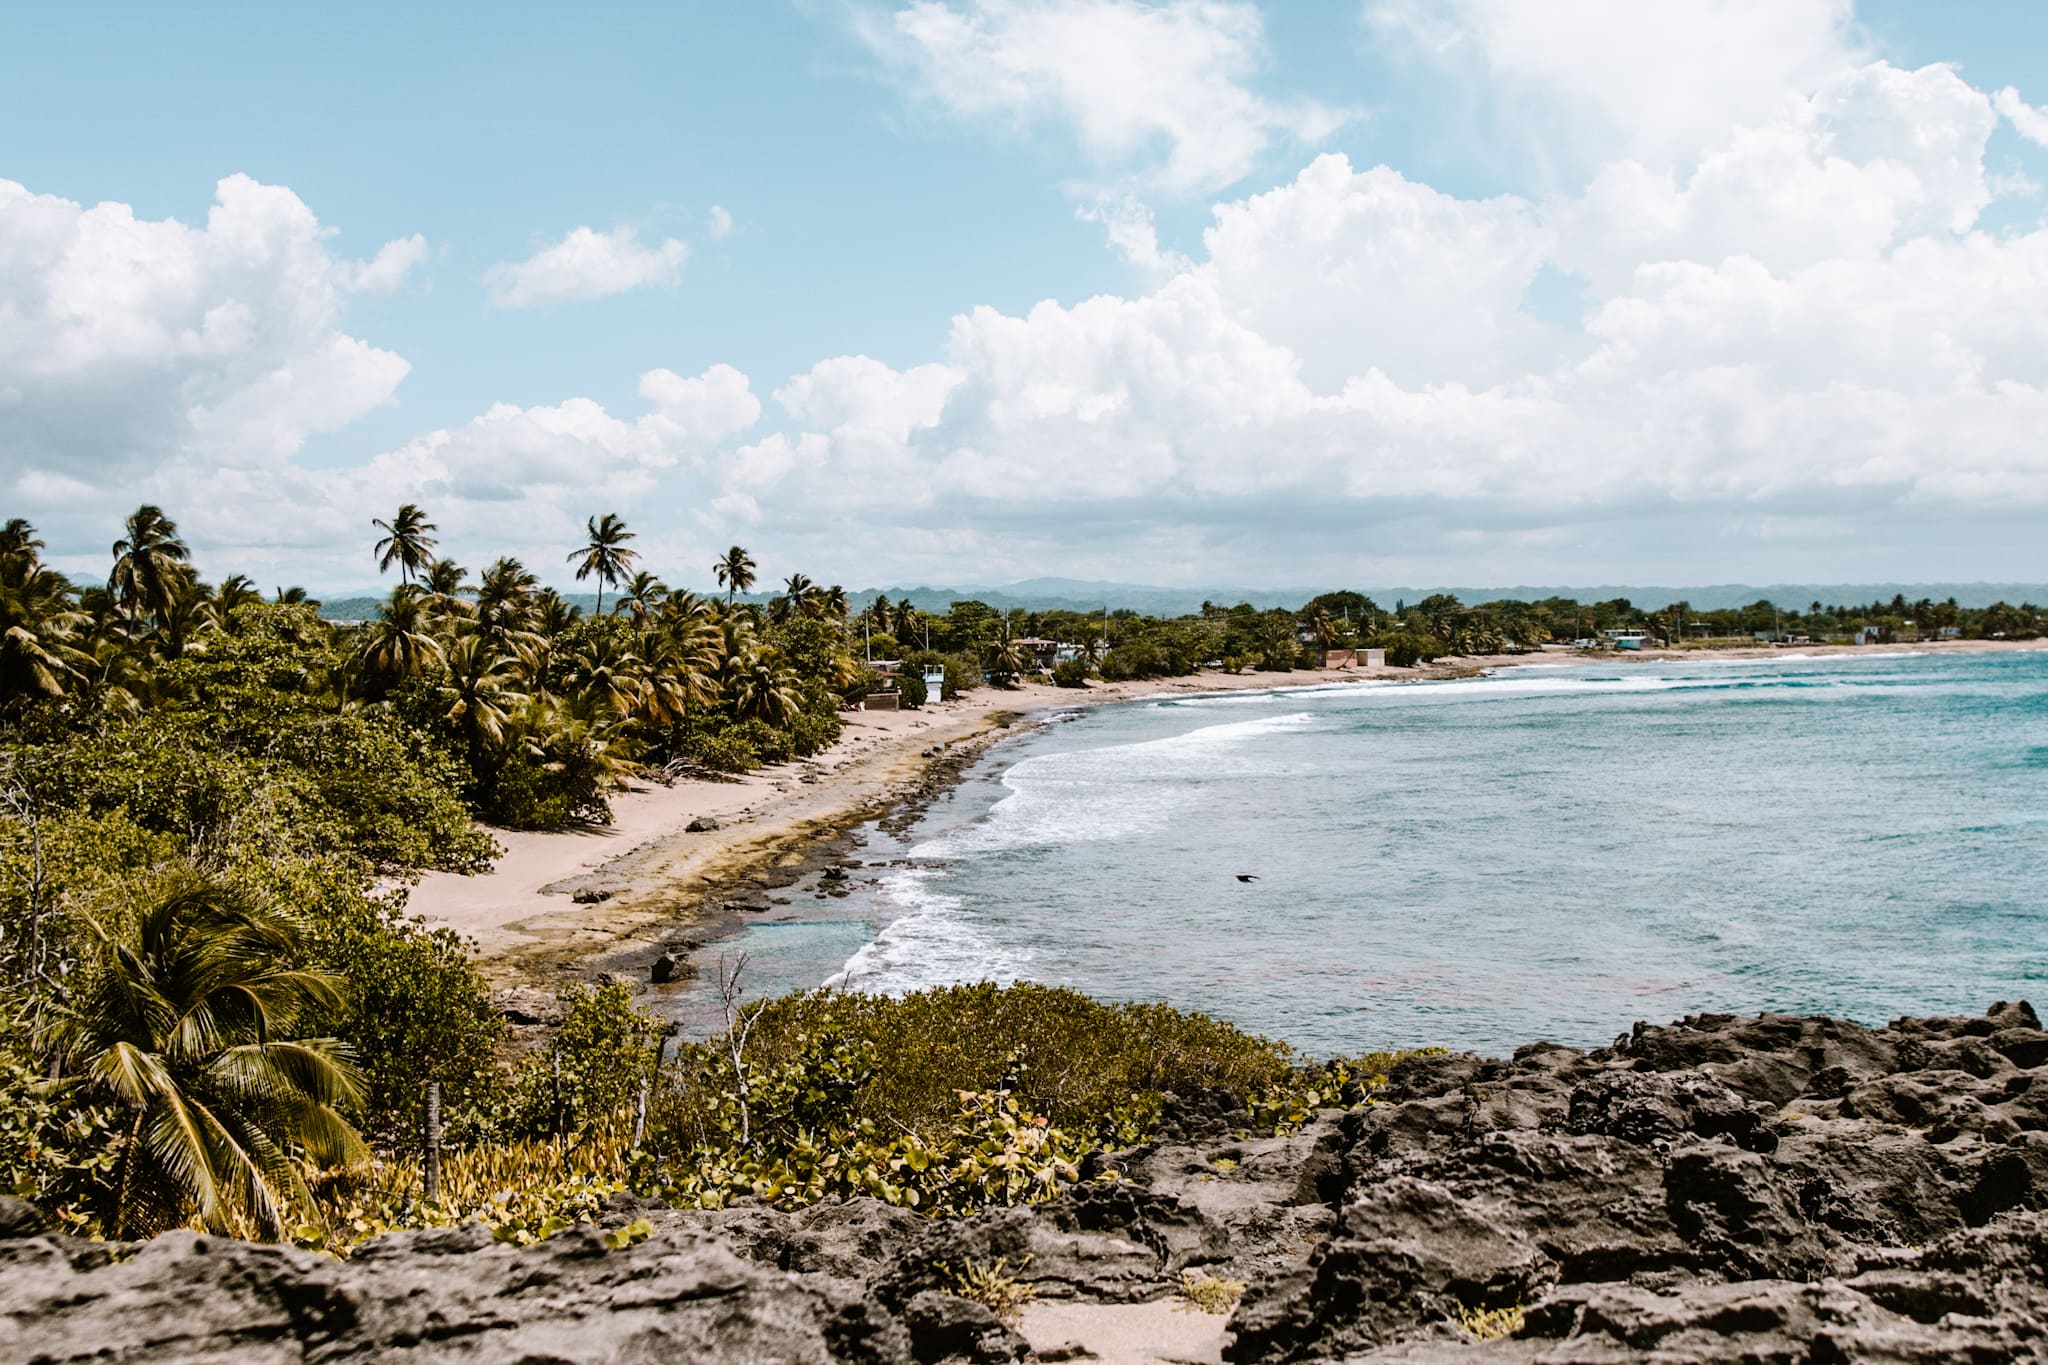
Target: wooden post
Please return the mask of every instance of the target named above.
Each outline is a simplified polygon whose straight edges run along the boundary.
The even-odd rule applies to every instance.
[[[558,1141],[562,1137],[565,1124],[562,1101],[560,1052],[554,1049],[551,1054],[553,1103],[554,1107],[554,1135]]]
[[[422,1174],[423,1200],[428,1203],[438,1203],[440,1192],[442,1123],[441,1118],[441,1083],[429,1081],[425,1086],[425,1112]]]
[[[635,1151],[641,1146],[645,1131],[649,1093],[649,1081],[643,1077],[639,1087],[636,1100],[635,1121],[632,1143],[632,1147]]]

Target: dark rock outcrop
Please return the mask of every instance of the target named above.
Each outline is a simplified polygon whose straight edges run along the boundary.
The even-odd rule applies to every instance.
[[[1396,1070],[1384,1100],[1341,1120],[1341,1218],[1301,1267],[1257,1281],[1238,1310],[1229,1358],[1243,1363],[1343,1359],[1989,1360],[2048,1359],[2048,1072],[2048,1041],[2025,1003],[1997,1006],[1982,1019],[1902,1019],[1880,1030],[1817,1017],[1704,1015],[1659,1028],[1640,1024],[1605,1050],[1528,1047],[1506,1062],[1461,1055],[1408,1061]],[[1510,1340],[1482,1343],[1458,1324],[1486,1311],[1519,1308],[1524,1323]]]
[[[1029,1345],[983,1306],[958,1297],[964,1268],[997,1266],[1044,1298],[1125,1304],[1167,1297],[1185,1275],[1249,1281],[1225,1351],[1230,1361],[1991,1361],[2048,1359],[2048,1033],[2021,1003],[1972,1019],[1903,1019],[1879,1030],[1820,1018],[1703,1016],[1631,1031],[1603,1050],[1531,1045],[1505,1061],[1458,1054],[1403,1062],[1378,1101],[1278,1137],[1243,1134],[1240,1112],[1218,1095],[1171,1096],[1155,1141],[1089,1161],[1087,1182],[1056,1203],[940,1223],[866,1199],[805,1209],[664,1210],[621,1196],[607,1220],[650,1219],[653,1237],[614,1251],[590,1228],[517,1250],[475,1228],[399,1234],[366,1245],[348,1263],[184,1233],[117,1248],[49,1236],[12,1203],[0,1210],[0,1360],[372,1360],[1003,1362],[1029,1359]]]

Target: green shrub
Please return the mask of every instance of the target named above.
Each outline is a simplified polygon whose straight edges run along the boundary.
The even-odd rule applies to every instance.
[[[1442,650],[1437,642],[1429,637],[1407,632],[1390,632],[1377,637],[1376,646],[1385,649],[1387,664],[1397,667],[1414,667],[1417,663],[1438,657]]]
[[[403,893],[383,899],[344,887],[318,898],[318,912],[307,917],[313,963],[342,974],[349,981],[345,1006],[317,1027],[351,1044],[367,1084],[363,1132],[385,1144],[402,1148],[417,1142],[424,1083],[442,1083],[444,1112],[487,1111],[496,1105],[502,1084],[495,1057],[504,1035],[503,1020],[491,1003],[488,986],[470,960],[468,944],[450,929],[432,928],[402,912]]]
[[[790,748],[798,756],[807,757],[822,751],[836,741],[842,732],[842,725],[836,714],[805,709],[793,719],[788,730]]]
[[[682,746],[682,752],[690,761],[713,772],[742,773],[758,768],[762,758],[743,734],[726,724],[707,724],[687,737]]]
[[[1089,668],[1086,662],[1080,659],[1069,659],[1057,663],[1052,670],[1052,679],[1057,686],[1064,688],[1086,688],[1089,673]]]
[[[927,687],[920,673],[906,671],[898,675],[898,683],[902,706],[906,709],[920,709],[928,699]]]
[[[24,1024],[10,1003],[0,997],[0,1116],[0,1193],[32,1200],[69,1232],[91,1233],[99,1230],[86,1210],[101,1204],[115,1162],[121,1129],[118,1115],[77,1101],[75,1094],[46,1084],[39,1059],[26,1043]]]
[[[1010,1090],[1029,1108],[1076,1132],[1096,1132],[1127,1119],[1134,1101],[1143,1109],[1168,1090],[1226,1089],[1245,1096],[1280,1083],[1296,1062],[1291,1050],[1206,1016],[1152,1003],[1105,1004],[1068,989],[1025,983],[1002,987],[984,983],[918,992],[900,998],[831,992],[790,995],[760,1006],[749,1039],[749,1054],[766,1064],[788,1060],[821,1032],[834,1031],[873,1051],[874,1076],[857,1093],[857,1115],[890,1130],[936,1131],[958,1117],[958,1093]]]
[[[547,1049],[526,1055],[513,1078],[511,1124],[517,1135],[535,1137],[553,1133],[580,1133],[614,1123],[634,1101],[642,1084],[652,1078],[661,1032],[661,1024],[636,1009],[629,987],[612,981],[595,987],[569,986],[557,995],[566,1012]]]

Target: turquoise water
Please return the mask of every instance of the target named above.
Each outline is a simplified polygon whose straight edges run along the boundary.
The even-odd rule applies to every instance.
[[[872,885],[822,919],[758,927],[743,944],[778,985],[813,985],[842,952],[841,985],[891,993],[949,981],[1027,979],[1066,984],[1108,999],[1158,999],[1211,1012],[1319,1053],[1428,1042],[1500,1053],[1534,1039],[1601,1044],[1639,1018],[1660,1021],[1703,1009],[1820,1011],[1875,1022],[1908,1012],[1980,1010],[1994,1000],[2048,991],[2048,652],[1540,666],[1464,681],[1171,699],[1086,710],[1001,746],[898,847],[874,834]]]

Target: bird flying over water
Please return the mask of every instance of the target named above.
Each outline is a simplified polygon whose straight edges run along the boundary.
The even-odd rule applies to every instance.
[[[1235,874],[1237,880],[1243,883],[1249,883],[1259,880],[1258,876],[1254,874]]]

